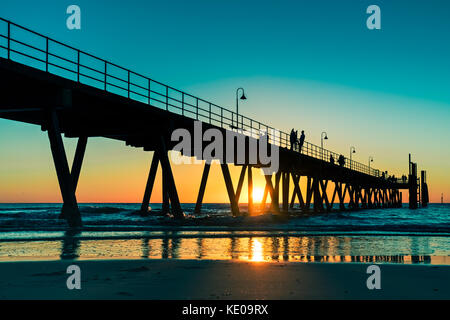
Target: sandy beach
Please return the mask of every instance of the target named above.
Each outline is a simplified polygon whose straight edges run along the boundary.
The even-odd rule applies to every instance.
[[[199,260],[108,260],[0,262],[0,299],[210,299],[214,300],[221,299],[450,299],[450,267],[394,264],[381,264],[381,290],[367,290],[366,281],[369,276],[366,271],[369,264],[351,263],[262,263],[248,262]],[[77,264],[81,270],[81,290],[69,290],[66,286],[67,275],[66,270],[70,264]]]

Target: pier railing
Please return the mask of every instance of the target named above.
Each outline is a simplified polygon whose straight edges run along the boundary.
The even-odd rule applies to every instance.
[[[48,37],[0,17],[0,56],[74,81],[88,85],[135,100],[184,116],[230,130],[236,130],[254,138],[258,138],[263,134],[268,134],[269,142],[283,148],[291,148],[289,134],[220,106],[137,73],[113,63]],[[336,163],[339,158],[339,154],[305,141],[300,151],[297,146],[294,150],[311,157],[329,162],[332,155]],[[380,171],[369,167],[353,160],[345,158],[343,166],[349,169],[370,175],[380,177]]]

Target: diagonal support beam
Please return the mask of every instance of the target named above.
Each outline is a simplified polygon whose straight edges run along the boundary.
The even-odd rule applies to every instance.
[[[279,207],[279,203],[276,201],[275,196],[275,191],[272,182],[272,175],[265,175],[267,193],[270,194],[271,200],[271,207],[274,212],[278,214],[279,213],[280,213]],[[264,199],[264,205],[266,199]]]
[[[231,209],[233,216],[237,216],[240,214],[238,204],[236,200],[236,195],[235,195],[231,177],[228,166],[229,165],[225,163],[221,163],[221,167],[223,174],[226,186],[227,191],[229,198],[231,206]]]
[[[307,178],[307,193],[306,198],[305,209],[308,210],[310,209],[311,201],[313,192],[312,191],[312,179],[309,175]]]
[[[290,177],[290,173],[286,172],[283,172],[282,175],[282,209],[283,213],[287,213],[289,208],[289,187]]]
[[[338,187],[338,182],[335,181],[335,186],[333,194],[330,205],[331,207],[332,208],[334,204],[336,195],[337,195]]]
[[[328,180],[325,181],[325,184],[321,178],[320,181],[320,185],[322,189],[322,203],[324,200],[326,205],[327,211],[331,211],[331,206],[328,197],[327,190]]]
[[[299,183],[301,176],[294,173],[291,174],[293,180],[294,188],[292,196],[291,201],[290,207],[293,208],[293,204],[294,206],[296,196],[298,197],[300,205],[301,208],[304,209],[305,205],[302,193],[301,194],[301,189],[299,185]]]
[[[196,204],[194,212],[196,213],[200,213],[201,211],[202,204],[205,191],[206,185],[210,170],[211,164],[207,162],[205,162],[205,166],[203,172],[200,186]]]
[[[312,190],[314,197],[314,212],[324,211],[323,210],[323,200],[322,196],[320,192],[320,185],[319,181],[322,180],[317,177],[314,177],[313,180],[312,186]]]
[[[83,161],[87,144],[88,138],[89,137],[83,136],[82,136],[78,138],[78,140],[77,145],[72,165],[71,174],[75,195],[76,191]],[[66,204],[64,202],[59,218],[61,219],[65,218],[65,214],[64,213]]]
[[[172,207],[172,213],[174,217],[179,219],[184,218],[184,214],[181,207],[173,175],[172,171],[168,157],[168,153],[163,136],[161,136],[160,139],[159,151],[161,167],[162,167],[163,179],[167,184],[167,192],[169,195],[170,202]]]
[[[253,211],[253,183],[252,166],[250,165],[248,165],[248,212],[250,215]]]
[[[47,115],[48,125],[48,135],[52,154],[57,175],[61,193],[64,204],[64,215],[67,220],[70,227],[79,227],[82,225],[81,218],[75,193],[75,189],[72,176],[70,172],[59,125],[59,121],[55,110],[51,110]]]
[[[237,187],[236,192],[236,202],[239,203],[241,191],[242,191],[243,183],[245,178],[246,168],[247,170],[247,165],[243,165],[241,169],[240,177],[239,178]]]
[[[145,212],[144,213],[148,212],[149,205],[153,188],[157,172],[159,161],[159,156],[158,151],[155,151],[153,155],[151,164],[148,177],[143,199],[141,206],[141,212]]]

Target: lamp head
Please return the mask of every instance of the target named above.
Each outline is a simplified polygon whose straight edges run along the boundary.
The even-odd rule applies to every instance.
[[[328,140],[327,134],[324,138],[326,140]]]
[[[242,100],[246,100],[247,99],[243,91],[241,98],[240,96],[241,101]]]

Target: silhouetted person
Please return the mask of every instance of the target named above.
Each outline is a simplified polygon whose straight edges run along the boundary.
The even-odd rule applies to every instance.
[[[340,155],[338,159],[338,163],[342,168],[345,164],[345,157],[342,155]]]
[[[382,172],[382,179],[385,179],[385,172]]]
[[[330,155],[330,162],[331,164],[335,164],[335,160],[333,156],[334,155]]]
[[[293,150],[295,149],[295,145],[297,144],[297,131],[294,131],[294,129],[292,129],[290,135],[290,149]]]
[[[304,131],[304,130],[301,131],[301,135],[299,139],[299,152],[303,151],[302,150],[303,145],[305,140],[305,136]]]

